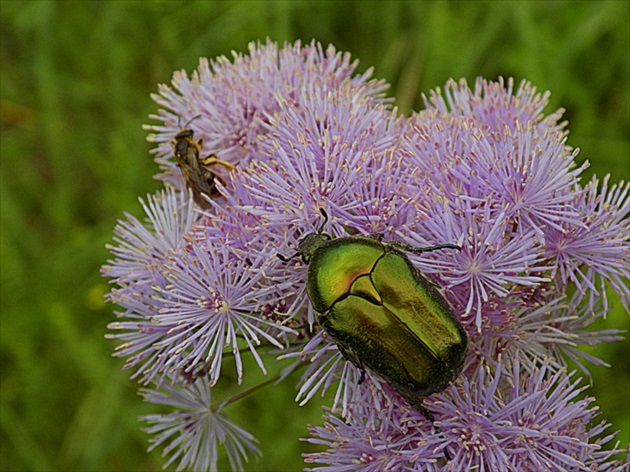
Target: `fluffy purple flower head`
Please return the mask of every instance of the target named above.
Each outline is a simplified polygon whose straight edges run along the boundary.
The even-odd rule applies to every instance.
[[[325,425],[311,428],[312,437],[306,441],[327,447],[324,452],[305,455],[307,463],[328,464],[312,469],[319,471],[348,471],[360,466],[362,470],[466,471],[476,468],[480,470],[534,471],[541,470],[600,470],[613,453],[602,450],[602,445],[610,441],[614,435],[602,435],[608,426],[601,421],[588,427],[598,415],[597,408],[590,406],[594,398],[576,399],[586,387],[578,387],[580,380],[562,370],[551,374],[545,364],[529,372],[522,370],[518,361],[513,364],[510,371],[504,371],[502,362],[497,362],[493,368],[481,363],[473,373],[463,378],[461,384],[431,398],[426,404],[443,419],[434,423],[442,432],[431,431],[422,415],[404,405],[397,406],[390,401],[391,394],[385,386],[366,385],[364,397],[352,405],[350,418],[346,420],[330,412],[325,416]],[[444,464],[444,449],[448,450],[449,464]]]
[[[311,426],[308,441],[323,448],[304,457],[317,470],[614,470],[622,467],[609,443],[613,438],[580,383],[566,368],[566,359],[575,360],[587,376],[589,363],[602,363],[577,348],[619,340],[618,331],[589,332],[586,327],[609,310],[605,289],[611,287],[628,307],[629,186],[596,179],[582,186],[573,148],[569,148],[560,112],[544,115],[549,94],[539,94],[529,83],[478,80],[472,90],[465,82],[451,82],[425,99],[426,110],[402,117],[383,95],[386,83],[356,73],[349,56],[317,44],[277,44],[251,44],[248,54],[202,62],[192,76],[176,71],[171,87],[162,85],[154,98],[161,108],[152,118],[161,124],[148,126],[167,191],[146,199],[146,223],[129,215],[116,227],[111,259],[102,271],[116,284],[108,298],[121,307],[111,337],[122,341],[116,350],[138,381],[155,389],[142,393],[149,402],[173,405],[175,414],[149,416],[154,446],[163,445],[179,469],[214,470],[219,444],[223,444],[233,469],[241,469],[248,454],[257,454],[252,436],[226,420],[229,405],[256,388],[249,389],[213,406],[210,392],[232,363],[236,371],[236,389],[247,376],[241,351],[249,351],[263,374],[271,362],[289,362],[280,375],[267,382],[298,383],[297,401],[302,404],[322,395],[327,406],[324,426]],[[414,247],[452,244],[462,249],[407,254],[413,265],[435,282],[469,336],[469,348],[462,373],[448,388],[423,399],[435,422],[409,404],[377,372],[365,371],[355,358],[351,363],[320,324],[306,292],[309,265],[294,255],[301,239],[319,230],[333,237],[363,235]],[[201,209],[193,202],[174,158],[173,139],[186,124],[200,142],[187,148],[203,167],[212,153],[236,167],[215,181],[221,195],[205,195],[208,205]]]
[[[218,457],[218,446],[221,445],[226,451],[232,470],[243,470],[243,462],[248,462],[248,455],[260,455],[255,439],[251,434],[229,421],[221,411],[223,405],[213,406],[211,400],[211,390],[204,378],[201,378],[181,389],[169,384],[162,391],[143,389],[141,393],[145,400],[154,404],[165,405],[177,409],[174,413],[162,415],[147,415],[140,419],[151,424],[145,431],[156,436],[151,441],[150,451],[166,442],[175,434],[175,439],[165,447],[163,455],[172,454],[165,467],[179,460],[176,470],[215,470]]]

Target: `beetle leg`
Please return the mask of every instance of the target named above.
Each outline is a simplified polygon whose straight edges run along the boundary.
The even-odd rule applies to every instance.
[[[407,395],[403,394],[402,396],[406,399],[409,404],[420,412],[431,424],[435,428],[435,432],[439,435],[443,435],[441,428],[435,424],[435,418],[432,413],[422,402],[422,397],[415,397],[411,395]],[[443,451],[444,456],[447,462],[450,462],[451,458],[446,448],[444,448]]]
[[[443,244],[434,246],[424,247],[419,248],[395,241],[387,244],[393,245],[396,249],[407,252],[420,253],[425,252],[429,252],[437,250],[446,249],[455,249],[461,251],[461,247],[454,244]]]
[[[363,363],[357,355],[353,353],[353,351],[337,342],[337,346],[344,358],[353,364],[359,369],[361,374],[358,383],[359,385],[362,384],[365,379],[366,371]]]
[[[280,260],[284,262],[288,262],[295,258],[296,257],[300,256],[300,254],[301,253],[297,252],[296,253],[288,257],[278,253],[276,255]]]

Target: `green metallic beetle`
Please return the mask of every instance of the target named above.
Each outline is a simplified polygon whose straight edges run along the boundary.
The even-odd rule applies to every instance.
[[[447,244],[423,248],[415,248],[398,242],[384,243],[374,237],[354,236],[333,239],[322,231],[328,217],[324,210],[320,210],[326,221],[317,232],[306,235],[299,243],[297,253],[288,258],[278,255],[285,262],[299,256],[308,264],[307,281],[307,292],[321,326],[336,343],[341,353],[363,372],[366,367],[375,372],[432,422],[433,416],[422,404],[422,399],[430,394],[442,391],[460,374],[466,357],[468,341],[466,332],[437,288],[416,269],[403,251],[419,253],[448,248],[460,250],[459,246]]]

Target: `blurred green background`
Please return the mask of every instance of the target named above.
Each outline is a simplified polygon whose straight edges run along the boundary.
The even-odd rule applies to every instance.
[[[146,455],[147,435],[140,431],[136,416],[156,411],[141,400],[118,359],[110,357],[115,343],[104,339],[106,324],[114,319],[113,308],[102,301],[108,287],[98,270],[108,256],[105,247],[123,210],[141,216],[137,198],[160,188],[151,176],[157,171],[141,126],[157,108],[148,96],[177,69],[194,70],[200,56],[214,57],[234,50],[245,52],[249,40],[320,40],[361,60],[360,71],[374,65],[376,75],[394,84],[390,92],[404,113],[420,105],[419,95],[445,83],[448,78],[504,77],[527,78],[542,91],[553,91],[549,112],[564,106],[570,129],[569,144],[581,148],[580,158],[592,162],[586,175],[612,173],[614,181],[630,178],[630,1],[462,2],[299,1],[113,2],[2,1],[0,5],[1,95],[1,423],[0,470],[5,471],[158,471],[163,463],[158,451]],[[306,422],[318,422],[321,413],[316,399],[303,409],[295,405],[292,384],[283,389],[268,387],[228,413],[260,439],[264,458],[250,465],[252,470],[301,470]],[[614,368],[592,368],[595,395],[603,413],[620,432],[621,448],[630,442],[630,356],[628,340],[593,351]],[[600,327],[629,329],[625,311],[616,301],[615,310]]]

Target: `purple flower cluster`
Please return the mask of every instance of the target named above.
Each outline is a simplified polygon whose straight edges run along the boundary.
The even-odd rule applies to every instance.
[[[464,81],[451,81],[425,99],[425,109],[408,117],[400,115],[384,95],[385,81],[370,79],[371,71],[358,76],[349,56],[316,43],[276,45],[251,43],[248,54],[202,61],[192,76],[176,71],[171,86],[162,85],[154,98],[160,108],[148,130],[167,190],[146,198],[144,222],[129,215],[116,226],[113,258],[102,270],[115,284],[108,299],[122,308],[109,336],[120,341],[117,350],[150,402],[174,406],[175,414],[145,416],[155,446],[162,445],[177,469],[214,470],[221,443],[234,470],[241,469],[248,455],[259,454],[252,435],[226,420],[222,409],[230,400],[213,406],[209,392],[230,364],[234,364],[239,385],[245,374],[241,352],[250,351],[261,371],[280,358],[293,360],[279,378],[287,383],[300,371],[298,402],[333,391],[323,426],[314,426],[307,441],[321,446],[322,451],[304,456],[318,470],[621,470],[625,465],[611,458],[618,450],[601,448],[614,438],[576,376],[567,371],[566,359],[575,360],[588,376],[584,362],[601,363],[578,348],[620,340],[618,331],[588,332],[589,325],[609,311],[606,288],[611,286],[628,309],[630,185],[595,179],[582,185],[575,150],[568,146],[561,112],[542,114],[549,98],[527,83],[478,80],[472,90]],[[330,216],[323,230],[335,237],[374,234],[417,247],[448,243],[460,245],[462,250],[408,255],[416,267],[436,282],[469,334],[470,346],[463,374],[445,390],[424,400],[436,420],[433,425],[375,374],[368,371],[362,383],[359,368],[344,359],[332,340],[319,327],[305,291],[306,265],[299,261],[284,263],[275,256],[293,254],[301,237],[322,225],[321,208]],[[202,150],[236,166],[217,186],[222,195],[208,199],[209,211],[195,207],[173,156],[173,138],[186,123],[203,142]]]

